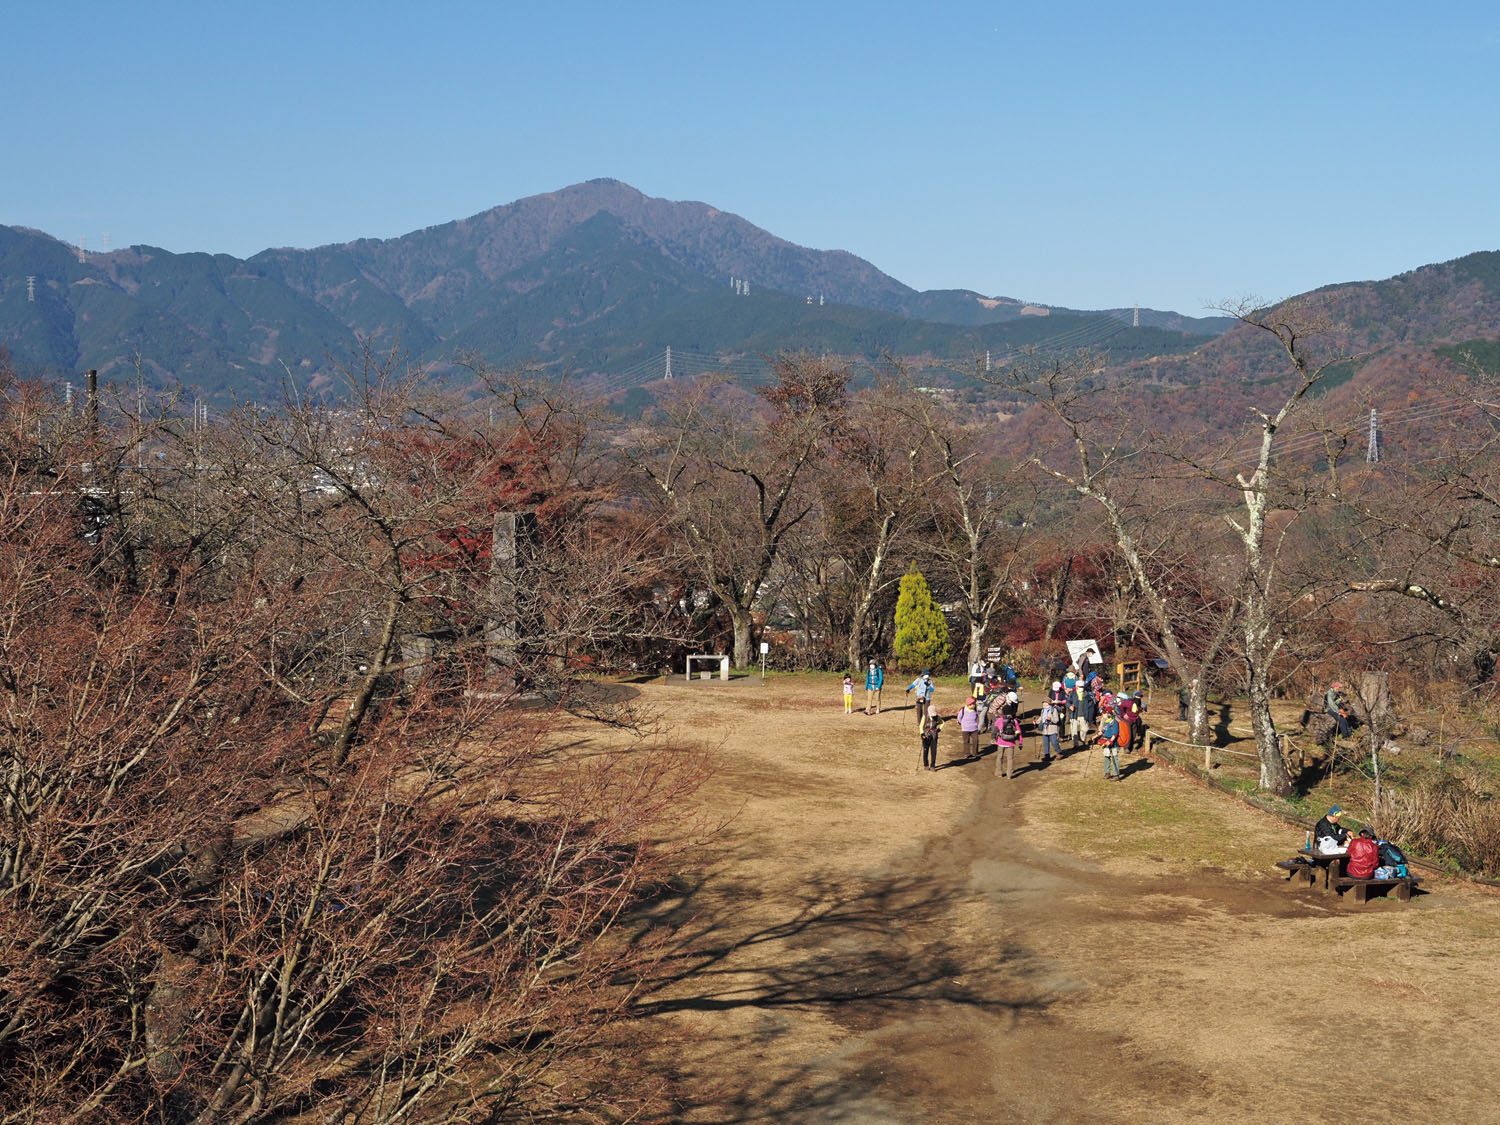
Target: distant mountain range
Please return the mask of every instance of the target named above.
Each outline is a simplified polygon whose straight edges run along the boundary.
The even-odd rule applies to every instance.
[[[1227,318],[1194,318],[1148,309],[1085,312],[1041,307],[964,290],[917,292],[853,254],[798,247],[708,204],[655,199],[607,178],[520,200],[477,215],[388,240],[364,240],[312,249],[270,249],[248,259],[139,247],[87,254],[37,230],[0,226],[0,340],[20,365],[61,373],[97,367],[107,378],[133,377],[137,365],[152,384],[180,382],[218,396],[257,397],[292,373],[316,387],[366,341],[381,351],[394,346],[438,367],[468,354],[500,367],[528,364],[591,375],[622,388],[660,375],[668,346],[680,357],[678,368],[734,363],[783,350],[804,349],[875,358],[887,353],[922,360],[966,360],[990,351],[999,357],[1024,347],[1101,346],[1118,362],[1191,352],[1231,325]]]

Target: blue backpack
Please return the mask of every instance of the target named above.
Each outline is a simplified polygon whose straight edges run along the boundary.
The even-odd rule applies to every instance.
[[[1394,872],[1394,877],[1401,878],[1409,878],[1408,860],[1400,848],[1393,843],[1385,840],[1379,840],[1378,844],[1380,855],[1380,862],[1383,867],[1391,867]]]

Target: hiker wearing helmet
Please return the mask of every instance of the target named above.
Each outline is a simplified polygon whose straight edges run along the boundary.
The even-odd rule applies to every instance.
[[[1347,698],[1343,693],[1344,683],[1335,681],[1331,685],[1325,696],[1325,711],[1334,718],[1337,725],[1337,733],[1340,738],[1350,737],[1351,729],[1348,717],[1348,710],[1349,706]]]

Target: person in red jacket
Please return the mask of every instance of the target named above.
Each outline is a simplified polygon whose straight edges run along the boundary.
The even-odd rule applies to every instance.
[[[1379,847],[1370,828],[1363,828],[1358,836],[1350,841],[1347,856],[1346,873],[1350,878],[1371,879],[1379,862]]]

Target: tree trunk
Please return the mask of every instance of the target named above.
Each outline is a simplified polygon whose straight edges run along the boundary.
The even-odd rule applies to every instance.
[[[487,672],[492,675],[509,677],[513,674],[516,661],[516,644],[518,632],[517,581],[517,521],[515,513],[496,513],[492,535],[490,573],[490,592],[492,614],[485,633]]]
[[[981,649],[983,638],[987,625],[987,620],[971,617],[969,623],[968,663],[970,667],[983,656]]]
[[[895,523],[895,513],[888,513],[883,520],[872,559],[863,588],[854,607],[848,642],[848,668],[857,669],[864,665],[863,638],[865,624],[881,587],[881,580]]]
[[[1189,686],[1188,726],[1189,732],[1189,741],[1197,745],[1207,745],[1209,737],[1209,725],[1207,707],[1207,686],[1206,677],[1201,674],[1192,679]]]
[[[1249,670],[1249,703],[1252,727],[1254,731],[1260,765],[1259,787],[1282,797],[1290,796],[1295,792],[1284,760],[1271,709],[1271,693],[1266,669],[1263,665],[1252,663]]]
[[[1070,556],[1054,575],[1048,600],[1046,615],[1046,624],[1042,643],[1051,643],[1063,612],[1070,584],[1071,573],[1074,563],[1074,556]]]
[[[733,628],[733,648],[732,663],[736,670],[745,670],[750,666],[752,642],[752,620],[750,610],[746,607],[731,605],[729,609]]]

